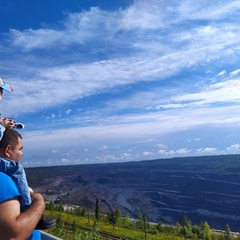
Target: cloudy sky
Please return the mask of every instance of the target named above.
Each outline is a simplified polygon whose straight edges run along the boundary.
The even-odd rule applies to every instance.
[[[48,0],[34,1],[2,0],[0,4],[0,76],[14,88],[14,93],[4,93],[0,108],[2,116],[11,117],[25,124],[25,128],[20,131],[24,140],[24,155],[22,162],[26,167],[74,164],[119,162],[177,157],[240,153],[240,1],[228,0],[209,1],[205,0],[117,0],[84,0],[80,1]]]

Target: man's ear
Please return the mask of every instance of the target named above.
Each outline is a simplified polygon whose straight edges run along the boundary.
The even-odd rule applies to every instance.
[[[12,151],[11,145],[7,145],[5,149],[4,150],[4,155],[7,157],[5,158],[10,158],[11,154],[11,149]]]

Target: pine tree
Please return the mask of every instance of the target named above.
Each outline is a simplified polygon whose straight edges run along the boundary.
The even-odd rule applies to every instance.
[[[120,209],[117,208],[115,211],[116,220],[117,224],[120,220],[121,218],[121,213]]]
[[[114,228],[117,220],[116,216],[116,212],[114,212],[111,208],[108,215],[109,224],[110,223],[111,223],[113,227],[114,230]]]
[[[159,221],[156,227],[159,232],[164,232],[164,228],[162,224],[162,221]]]
[[[183,235],[185,240],[188,238],[186,237],[191,237],[192,235],[192,223],[185,215],[182,220],[182,227],[181,232]]]
[[[146,214],[144,214],[143,217],[143,223],[145,236],[145,240],[147,237],[147,222],[148,224]]]
[[[95,218],[98,222],[99,218],[99,200],[97,197],[96,201],[95,212]]]
[[[232,237],[230,228],[228,224],[225,225],[224,234],[224,240],[232,240],[233,238]]]
[[[212,239],[211,235],[212,235],[211,233],[209,224],[205,221],[206,222],[201,222],[200,227],[200,235],[199,237],[205,240],[209,240]]]

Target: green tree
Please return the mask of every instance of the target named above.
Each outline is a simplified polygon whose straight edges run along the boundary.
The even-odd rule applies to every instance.
[[[183,234],[185,240],[189,237],[192,237],[193,233],[192,232],[192,223],[185,215],[182,219],[181,224],[182,222],[182,227],[180,233]]]
[[[95,212],[95,219],[98,220],[99,220],[99,200],[100,199],[96,198]]]
[[[145,240],[147,237],[147,231],[148,225],[147,227],[148,224],[146,214],[144,214],[143,217],[143,224],[144,228]]]
[[[60,203],[60,205],[58,207],[59,214],[61,217],[62,212],[64,212],[64,208],[62,203]]]
[[[156,228],[159,232],[163,233],[161,232],[164,232],[164,228],[162,224],[162,221],[159,221],[156,226]]]
[[[179,222],[177,221],[175,226],[175,230],[176,234],[179,234],[181,231],[181,226]]]
[[[110,224],[111,223],[113,227],[114,230],[115,226],[115,225],[117,221],[116,212],[114,212],[111,208],[108,214],[108,219]]]
[[[46,209],[51,211],[51,217],[54,209],[54,204],[51,200],[49,204],[46,204]]]
[[[87,211],[85,207],[84,207],[81,212],[81,216],[86,217],[87,213]]]
[[[75,216],[81,216],[82,211],[81,211],[80,207],[76,207],[74,210],[75,214]]]
[[[123,227],[128,228],[130,228],[132,225],[132,220],[131,222],[130,218],[128,213],[126,216],[122,218],[122,223]]]
[[[233,239],[230,228],[228,224],[226,224],[225,227],[223,237],[224,240],[232,240]]]
[[[64,208],[62,203],[61,202],[59,207],[60,211],[64,212]]]
[[[170,225],[166,225],[164,228],[164,232],[169,235],[174,235],[177,231],[175,227]]]
[[[146,214],[143,214],[143,216],[140,212],[138,216],[139,221],[136,222],[136,226],[144,231],[144,235],[146,239],[147,231],[148,230],[150,226],[147,220]]]
[[[212,238],[212,233],[211,233],[209,224],[205,221],[206,222],[201,222],[200,227],[200,234],[197,236],[204,240],[211,240]]]
[[[117,224],[120,220],[122,216],[121,213],[120,209],[117,208],[115,211],[116,220]]]

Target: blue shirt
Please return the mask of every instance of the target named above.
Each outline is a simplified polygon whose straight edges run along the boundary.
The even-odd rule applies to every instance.
[[[5,174],[1,172],[0,173],[0,203],[1,203],[9,199],[18,197],[20,201],[21,198],[21,195],[20,195],[16,185],[13,181],[12,178]],[[34,230],[33,234],[27,239],[29,240],[41,240],[40,231],[38,230]]]

